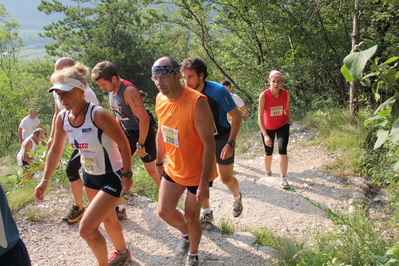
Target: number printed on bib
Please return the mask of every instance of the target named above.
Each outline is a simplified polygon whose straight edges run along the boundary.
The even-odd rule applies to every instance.
[[[165,143],[167,143],[173,146],[178,147],[179,147],[178,134],[178,130],[171,128],[168,127],[163,125],[162,127],[162,131]]]
[[[100,170],[97,165],[94,157],[84,156],[82,156],[82,165],[83,165],[86,172],[90,174],[92,174],[98,172]]]
[[[283,115],[283,106],[274,106],[276,107],[271,107],[270,110],[270,116],[278,116]]]

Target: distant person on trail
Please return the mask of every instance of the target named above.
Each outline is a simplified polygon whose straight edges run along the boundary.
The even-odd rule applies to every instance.
[[[119,77],[117,66],[110,61],[104,61],[99,63],[93,68],[91,76],[92,81],[99,85],[100,89],[108,93],[109,97],[110,107],[129,141],[132,155],[137,151],[148,173],[153,179],[158,188],[161,181],[157,174],[155,166],[156,152],[156,147],[154,123],[151,118],[152,114],[145,107],[139,91],[134,84]]]
[[[232,213],[235,218],[239,217],[243,211],[242,196],[238,181],[233,175],[235,152],[236,138],[238,134],[242,120],[240,112],[230,94],[223,86],[215,82],[205,80],[208,75],[206,63],[200,58],[194,56],[183,60],[180,70],[186,86],[199,92],[206,95],[213,114],[214,124],[214,136],[216,148],[215,147],[218,175],[221,180],[226,186],[232,194],[233,198],[233,208]],[[202,208],[201,222],[203,226],[214,221],[213,212],[210,207],[209,199],[205,199]],[[231,125],[227,120],[227,113],[232,117]]]
[[[155,110],[158,117],[157,148],[157,167],[158,175],[163,177],[159,191],[159,198],[157,213],[165,222],[179,230],[182,234],[180,242],[174,253],[177,258],[183,258],[188,254],[186,264],[188,266],[198,265],[198,249],[202,234],[202,227],[199,219],[202,202],[209,199],[209,188],[217,175],[215,164],[215,144],[213,136],[213,117],[205,95],[180,84],[179,63],[171,57],[161,57],[152,65],[152,79],[159,91],[156,100],[156,106]],[[186,190],[184,215],[176,208],[180,198]],[[166,157],[165,168],[164,163],[165,153]]]
[[[61,219],[69,224],[75,223],[81,219],[84,213],[85,209],[83,205],[83,184],[79,172],[81,166],[79,149],[73,149],[73,151],[66,167],[66,173],[70,183],[74,202],[68,214]],[[88,76],[89,69],[80,62],[75,63],[71,58],[65,57],[56,60],[54,67],[54,72],[59,71],[65,68],[72,67],[84,77]],[[55,131],[55,121],[60,111],[66,109],[61,103],[55,91],[53,91],[53,94],[55,102],[55,111],[53,116],[50,136],[47,147],[49,151],[53,143]],[[84,92],[84,96],[85,100],[97,105],[99,104],[98,100],[93,90],[88,85]]]
[[[30,107],[28,116],[25,117],[21,120],[18,131],[19,143],[22,144],[22,143],[26,138],[32,134],[34,129],[38,128],[42,128],[39,118],[37,117],[37,113],[35,108],[31,108]]]
[[[32,178],[33,172],[35,165],[35,158],[28,153],[34,153],[36,145],[41,145],[46,146],[46,144],[43,140],[45,137],[45,131],[41,128],[36,128],[31,135],[26,138],[22,143],[21,148],[17,155],[18,164],[23,167],[22,174],[22,183],[26,183],[23,180]],[[37,170],[42,170],[41,168]]]
[[[0,184],[0,265],[5,266],[31,266],[30,258],[28,252],[24,243],[20,237],[18,229],[13,217],[5,194],[2,186]]]
[[[258,123],[261,130],[262,143],[264,144],[265,153],[264,160],[266,175],[270,177],[271,175],[271,168],[272,156],[274,148],[274,143],[275,137],[277,134],[277,141],[280,158],[279,157],[280,177],[280,185],[285,189],[291,188],[286,179],[288,164],[287,147],[289,139],[289,131],[291,122],[290,103],[290,95],[288,91],[282,88],[283,78],[282,74],[276,70],[270,72],[269,78],[270,88],[269,88],[261,93],[259,98],[258,113]]]
[[[238,107],[242,110],[242,116],[241,114],[242,119],[242,123],[249,114],[249,111],[242,99],[236,94],[232,93],[232,90],[230,81],[224,78],[223,78],[220,83],[223,86],[229,91],[233,99],[237,106]],[[228,114],[228,119],[230,123],[232,119],[232,118]]]
[[[43,178],[35,189],[35,197],[39,200],[44,200],[44,194],[63,153],[67,137],[72,148],[79,150],[83,167],[83,182],[86,194],[90,203],[85,212],[79,224],[79,233],[92,250],[100,266],[111,265],[120,265],[131,260],[130,252],[125,243],[121,224],[116,216],[115,207],[125,191],[128,192],[133,184],[131,168],[131,153],[128,141],[124,134],[111,114],[103,108],[85,100],[84,94],[87,87],[86,81],[79,71],[71,67],[53,73],[51,79],[53,86],[48,92],[55,91],[61,104],[66,108],[57,115],[54,124],[54,140],[46,160]],[[103,223],[108,236],[116,250],[107,258],[107,245],[106,240],[99,230],[100,223]]]

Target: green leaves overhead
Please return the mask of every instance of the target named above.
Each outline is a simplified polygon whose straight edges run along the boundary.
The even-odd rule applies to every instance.
[[[82,61],[91,67],[99,61],[106,59],[115,62],[121,71],[121,76],[139,85],[155,89],[149,78],[151,66],[155,59],[161,56],[171,56],[180,61],[192,55],[200,56],[206,61],[209,69],[209,79],[219,81],[223,76],[231,80],[234,89],[254,112],[257,106],[256,100],[260,92],[268,87],[268,73],[275,68],[281,70],[285,74],[284,87],[291,91],[293,109],[305,112],[328,105],[341,106],[346,105],[347,97],[347,85],[343,76],[336,70],[341,67],[344,56],[351,46],[352,13],[354,10],[353,1],[325,0],[295,0],[291,1],[263,0],[212,0],[208,1],[182,0],[171,1],[167,0],[72,0],[63,4],[56,0],[43,0],[38,8],[47,14],[60,13],[65,15],[65,19],[47,26],[43,36],[53,37],[56,41],[46,46],[48,54],[56,56],[69,56]],[[357,74],[364,65],[364,58],[350,58],[342,70],[346,79],[357,79]],[[366,18],[361,25],[361,32],[365,32],[368,26]],[[369,79],[363,77],[365,86],[371,86]],[[388,73],[387,78],[393,83],[392,74]],[[374,12],[384,13],[385,9],[380,9]]]
[[[42,0],[38,8],[41,11],[50,14],[57,12],[66,15],[63,20],[51,24],[45,27],[46,32],[42,36],[51,37],[57,41],[45,46],[48,53],[53,56],[68,56],[83,62],[90,67],[101,61],[106,60],[111,61],[117,65],[122,78],[129,80],[139,87],[146,87],[153,86],[149,77],[151,66],[154,61],[155,51],[148,50],[151,46],[147,45],[151,37],[151,23],[146,20],[147,14],[142,10],[147,1],[124,0],[90,1],[74,0],[75,3],[71,5],[66,5],[54,0],[50,1]]]

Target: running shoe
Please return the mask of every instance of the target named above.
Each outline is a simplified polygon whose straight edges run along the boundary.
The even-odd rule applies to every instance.
[[[271,177],[272,176],[272,172],[268,173],[266,173],[267,178],[268,177]]]
[[[185,265],[188,266],[198,266],[199,264],[198,256],[189,256],[191,255],[187,256],[187,260]]]
[[[187,254],[190,246],[189,240],[187,236],[185,237],[182,236],[180,240],[180,242],[176,249],[175,249],[174,253],[175,257],[179,259],[183,259]]]
[[[131,261],[131,255],[129,249],[126,250],[128,251],[124,254],[120,254],[122,253],[118,251],[113,251],[108,259],[108,266],[121,266],[125,263]]]
[[[69,213],[61,219],[64,221],[68,223],[68,224],[72,224],[75,223],[81,219],[85,211],[85,210],[84,206],[80,211],[78,206],[74,204],[71,208]]]
[[[125,220],[127,219],[126,208],[124,208],[121,210],[119,210],[119,206],[116,206],[115,208],[118,220]]]
[[[281,185],[283,189],[290,189],[291,187],[288,183],[285,177],[283,177],[280,181],[280,185]]]
[[[200,221],[202,226],[204,226],[208,223],[212,223],[214,220],[213,211],[210,211],[210,213],[202,213],[202,215],[200,217]]]
[[[237,218],[238,217],[242,214],[243,209],[242,200],[242,195],[240,191],[240,198],[238,200],[234,200],[233,205],[233,216]]]

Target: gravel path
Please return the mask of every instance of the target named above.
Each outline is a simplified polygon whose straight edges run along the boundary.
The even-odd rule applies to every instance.
[[[294,123],[291,129],[294,133],[291,137],[288,152],[290,158],[287,179],[297,192],[287,191],[280,188],[278,170],[278,155],[273,157],[272,170],[272,177],[265,177],[263,162],[263,149],[259,140],[241,156],[236,157],[235,174],[239,181],[243,197],[244,211],[241,217],[235,219],[232,215],[232,198],[226,187],[217,178],[211,191],[211,203],[215,218],[214,227],[204,231],[200,246],[200,265],[275,265],[274,260],[266,253],[259,251],[257,247],[244,244],[233,237],[221,234],[218,227],[221,221],[228,221],[235,226],[238,232],[247,228],[265,228],[279,236],[297,241],[305,241],[310,237],[312,232],[328,229],[330,221],[321,215],[319,210],[298,194],[309,198],[315,203],[335,209],[343,206],[343,202],[349,199],[352,190],[336,178],[318,169],[333,159],[324,153],[323,147],[302,145],[304,140],[314,137],[310,132],[302,131],[299,123]],[[20,213],[27,215],[30,210],[38,208],[53,214],[43,222],[31,222],[21,216],[17,222],[23,239],[28,249],[34,266],[59,265],[97,265],[94,256],[86,243],[78,234],[78,224],[68,225],[59,220],[72,202],[65,202],[71,198],[69,191],[61,188],[48,194],[44,202],[35,202]],[[137,195],[126,200],[128,220],[122,221],[125,238],[130,248],[134,260],[127,265],[184,265],[184,261],[173,258],[173,250],[179,241],[179,232],[166,224],[156,215],[156,203],[151,203],[149,199]],[[108,245],[110,252],[113,246]]]

